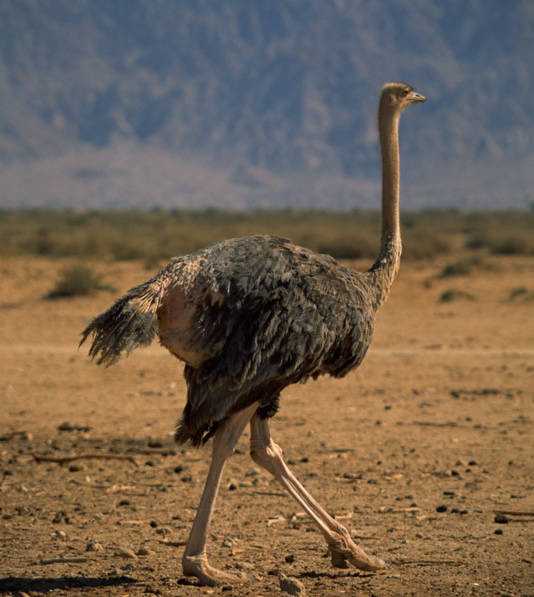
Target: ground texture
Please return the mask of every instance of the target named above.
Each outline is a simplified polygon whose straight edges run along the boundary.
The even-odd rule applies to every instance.
[[[488,258],[462,276],[439,278],[445,263],[405,263],[389,300],[379,315],[374,343],[362,367],[341,380],[323,379],[286,390],[271,429],[293,470],[314,497],[345,525],[368,552],[386,560],[389,569],[376,574],[332,568],[321,536],[297,506],[267,474],[256,469],[248,454],[248,431],[226,466],[209,544],[210,562],[219,567],[245,571],[256,579],[252,584],[207,588],[182,575],[180,560],[208,467],[210,444],[199,450],[178,448],[172,441],[173,426],[183,407],[185,394],[181,364],[157,346],[136,353],[109,369],[98,368],[76,344],[88,319],[108,307],[113,297],[104,291],[94,297],[49,301],[42,298],[54,285],[65,262],[11,258],[0,262],[0,595],[100,596],[281,595],[280,573],[298,580],[309,596],[363,595],[380,597],[462,595],[525,597],[534,595],[534,300],[534,261],[523,258]],[[94,264],[103,279],[117,287],[116,296],[152,274],[136,263]],[[38,461],[39,455],[60,459],[73,456],[92,456],[64,462]],[[102,454],[122,458],[94,458]]]

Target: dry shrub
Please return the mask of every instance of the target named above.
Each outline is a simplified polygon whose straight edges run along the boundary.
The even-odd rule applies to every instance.
[[[103,291],[115,292],[115,288],[110,285],[103,283],[100,276],[96,275],[90,267],[83,265],[73,265],[62,269],[60,277],[53,289],[44,297],[47,299],[53,299],[79,297],[94,295],[98,291]]]

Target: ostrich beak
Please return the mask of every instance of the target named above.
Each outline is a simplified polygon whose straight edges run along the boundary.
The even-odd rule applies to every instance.
[[[414,91],[411,91],[406,98],[406,101],[410,103],[420,103],[425,102],[427,98],[424,96]]]

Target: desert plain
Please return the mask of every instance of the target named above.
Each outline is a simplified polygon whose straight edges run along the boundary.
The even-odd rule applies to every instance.
[[[491,256],[460,276],[442,276],[444,259],[405,262],[389,299],[378,316],[374,342],[362,366],[341,380],[325,378],[286,389],[270,429],[295,474],[313,496],[346,527],[365,550],[384,559],[389,568],[379,573],[332,569],[323,538],[289,495],[248,457],[247,430],[226,467],[210,533],[209,557],[214,566],[247,572],[255,581],[241,586],[204,587],[181,573],[181,557],[201,493],[211,454],[211,443],[198,450],[173,444],[173,428],[186,400],[181,364],[158,345],[136,352],[109,369],[98,367],[78,345],[85,323],[110,305],[112,300],[155,273],[136,261],[95,262],[92,266],[116,291],[69,299],[45,300],[68,259],[5,257],[0,264],[0,596],[115,596],[286,595],[279,586],[281,573],[297,581],[308,596],[478,596],[529,597],[534,593],[534,259],[523,256]],[[368,264],[350,263],[359,270]]]

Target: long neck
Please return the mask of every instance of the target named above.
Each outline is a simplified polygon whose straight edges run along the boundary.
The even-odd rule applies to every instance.
[[[399,270],[402,247],[401,240],[399,216],[399,197],[400,173],[398,135],[398,128],[400,113],[392,110],[381,102],[379,109],[378,122],[382,164],[382,210],[381,243],[379,256],[368,273],[372,278],[372,284],[376,294],[376,309],[380,306],[386,299],[392,284]]]
[[[382,162],[382,216],[381,249],[385,243],[401,244],[399,217],[399,199],[400,175],[398,133],[399,113],[393,113],[389,111],[381,110],[379,114],[379,131]]]

